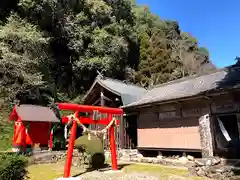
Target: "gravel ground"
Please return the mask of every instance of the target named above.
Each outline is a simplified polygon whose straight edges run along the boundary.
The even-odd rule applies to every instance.
[[[128,174],[121,172],[104,172],[94,171],[92,172],[86,173],[80,176],[82,180],[159,180],[159,178],[155,176],[145,174],[141,173],[128,173]]]

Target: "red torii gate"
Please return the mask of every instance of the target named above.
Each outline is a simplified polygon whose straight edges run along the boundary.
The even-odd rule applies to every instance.
[[[113,170],[117,170],[117,159],[116,146],[114,130],[114,124],[110,124],[113,120],[113,116],[122,116],[123,114],[123,110],[119,108],[113,108],[97,106],[91,106],[74,104],[66,103],[57,103],[60,110],[68,110],[75,111],[74,115],[69,118],[70,117],[63,117],[62,120],[63,123],[67,123],[72,120],[72,125],[67,154],[67,158],[65,163],[64,172],[64,177],[66,178],[70,176],[71,165],[75,140],[76,137],[77,123],[86,124],[94,124],[109,125],[110,123],[109,132],[110,149],[111,153],[112,167]],[[89,118],[79,116],[77,115],[81,112],[85,112],[92,113],[92,114]],[[106,116],[97,120],[94,119],[94,112],[101,116],[101,115],[105,114]],[[117,124],[118,126],[120,122],[119,119],[115,121],[116,126]]]

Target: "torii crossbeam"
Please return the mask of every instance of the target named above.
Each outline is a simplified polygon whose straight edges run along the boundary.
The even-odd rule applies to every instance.
[[[120,121],[118,117],[119,117],[123,115],[123,110],[119,108],[114,108],[95,106],[80,105],[76,104],[64,103],[57,103],[58,106],[60,110],[70,110],[74,112],[75,112],[74,115],[62,117],[62,121],[63,123],[67,123],[72,120],[72,125],[70,137],[68,146],[67,157],[64,169],[64,178],[68,178],[70,175],[71,165],[74,146],[76,136],[77,124],[98,124],[105,125],[110,128],[108,130],[109,136],[110,146],[112,165],[112,170],[117,170],[117,159],[116,146],[114,130],[114,125],[119,125]],[[83,113],[82,112],[91,114],[88,118],[80,116],[79,117],[79,113]]]

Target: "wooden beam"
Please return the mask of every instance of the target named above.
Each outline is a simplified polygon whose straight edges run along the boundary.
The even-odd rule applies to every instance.
[[[113,100],[107,97],[103,94],[102,93],[102,98],[105,100],[112,102],[113,102]]]
[[[181,104],[181,102],[179,101],[174,102],[177,104]]]
[[[123,116],[129,116],[134,115],[138,115],[138,112],[131,112],[129,113],[124,113]]]
[[[99,104],[100,100],[100,98],[96,100],[92,105],[96,105]]]
[[[212,98],[208,96],[203,97],[208,100],[211,100]]]
[[[59,109],[63,110],[67,110],[83,112],[93,112],[91,111],[96,110],[102,113],[117,114],[123,115],[121,114],[123,114],[123,110],[119,108],[113,108],[105,107],[93,106],[83,105],[67,103],[55,103],[58,105]]]
[[[103,92],[103,88],[100,93],[100,97],[101,101],[100,99],[100,104],[101,106],[105,106],[105,101]]]

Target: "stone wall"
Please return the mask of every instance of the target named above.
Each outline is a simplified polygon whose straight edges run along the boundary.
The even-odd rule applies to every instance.
[[[30,164],[42,164],[51,163],[55,163],[64,159],[65,159],[66,155],[66,152],[64,151],[39,151],[39,152],[32,154],[29,159]]]
[[[205,158],[194,160],[194,165],[188,168],[191,175],[198,176],[206,177],[221,180],[226,180],[232,178],[234,175],[234,171],[233,167],[226,165],[222,163],[220,158],[216,157],[213,157],[209,158]]]
[[[146,163],[157,164],[173,166],[182,166],[187,167],[192,164],[194,164],[187,158],[191,159],[191,156],[185,157],[176,156],[172,157],[165,157],[161,155],[160,155],[156,157],[145,157],[141,154],[139,153],[137,149],[132,149],[134,150],[118,150],[118,154],[117,152],[119,162],[125,162],[142,163]],[[111,154],[109,151],[105,151],[105,155],[106,159],[111,159]]]
[[[29,163],[32,164],[43,164],[52,163],[56,163],[60,161],[65,161],[66,159],[66,151],[40,151],[40,152],[32,154],[29,159]],[[88,154],[77,151],[79,150],[74,150],[73,154],[72,165],[76,167],[80,167],[84,166],[88,167],[89,166],[88,159]]]
[[[121,164],[121,162],[127,163],[125,162],[131,163],[129,162],[136,163],[143,163],[156,164],[168,166],[178,166],[188,168],[190,174],[195,176],[199,176],[217,179],[220,180],[225,180],[236,177],[234,175],[234,166],[229,165],[229,163],[227,163],[219,157],[215,157],[201,158],[196,159],[192,156],[188,155],[189,156],[177,156],[167,157],[160,155],[156,157],[145,157],[141,154],[135,149],[133,150],[118,150],[118,160]],[[107,158],[111,159],[111,155],[109,151],[105,151],[106,158]]]

